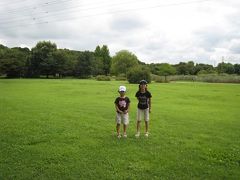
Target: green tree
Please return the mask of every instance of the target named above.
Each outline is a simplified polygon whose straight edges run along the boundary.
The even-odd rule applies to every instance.
[[[92,75],[96,76],[99,75],[104,75],[105,73],[104,69],[104,65],[103,58],[101,57],[95,57],[94,61],[93,59],[92,68]]]
[[[231,63],[227,63],[221,62],[223,63],[219,63],[217,67],[218,74],[219,73],[221,73],[234,74],[234,70],[235,72],[234,67]]]
[[[58,51],[54,51],[53,54],[54,65],[52,70],[52,74],[53,76],[57,76],[61,78],[62,77],[66,75],[66,71],[68,70],[67,57],[64,51],[62,50],[56,50]]]
[[[94,60],[95,62],[95,57],[93,52],[87,51],[83,51],[85,52],[80,53],[79,57],[78,57],[76,66],[75,75],[78,77],[82,78],[86,78],[90,76],[91,74],[92,76],[92,69]]]
[[[32,48],[30,60],[29,64],[30,68],[29,73],[30,71],[30,76],[34,77],[38,77],[41,75],[46,75],[47,79],[49,75],[53,75],[55,72],[56,63],[56,59],[54,59],[54,55],[53,54],[57,51],[57,47],[55,43],[51,43],[50,41],[41,41],[37,43],[37,45],[33,48]]]
[[[66,63],[64,67],[64,71],[63,75],[66,76],[73,76],[75,75],[75,71],[78,60],[78,58],[82,52],[80,51],[71,50],[67,49],[62,49],[60,50],[64,53],[64,57],[65,56],[67,60],[66,59]]]
[[[122,50],[122,51],[117,52],[115,56],[112,59],[112,63],[111,70],[114,75],[124,74],[126,75],[129,70],[134,67],[138,66],[139,62],[137,57],[132,53],[126,50]]]
[[[26,72],[26,64],[29,53],[30,52],[28,48],[18,48],[18,47],[10,49],[6,47],[2,46],[0,48],[0,74],[4,74],[8,77],[12,78],[17,77],[21,77],[25,76]]]
[[[187,66],[187,70],[188,74],[193,75],[194,75],[195,68],[194,70],[195,66],[193,61],[188,61],[186,65]]]
[[[177,74],[186,75],[194,75],[195,70],[194,67],[195,69],[194,62],[192,61],[188,61],[187,63],[183,62],[181,62],[178,64],[174,66],[176,68],[177,72]]]
[[[178,64],[173,66],[176,68],[177,74],[182,75],[187,75],[188,74],[187,65],[185,62],[181,62]]]
[[[161,63],[163,64],[159,64],[159,70],[157,75],[164,76],[165,78],[165,82],[167,82],[167,76],[176,74],[176,69],[172,66],[171,65],[166,63]]]
[[[127,73],[127,78],[129,83],[139,83],[140,80],[144,79],[148,81],[150,84],[151,80],[150,70],[144,66],[139,65],[139,66],[134,67],[130,69]]]
[[[234,73],[240,75],[240,64],[234,64]]]
[[[152,73],[157,75],[164,76],[172,75],[176,74],[176,68],[167,63],[163,63],[159,64],[152,64],[152,68],[150,69],[153,69]]]
[[[196,75],[200,73],[201,74],[205,74],[203,73],[210,74],[215,72],[215,71],[213,66],[211,65],[205,64],[199,63],[201,64],[196,64],[196,65],[194,69],[194,75]]]
[[[111,58],[109,50],[107,46],[105,45],[103,45],[102,48],[99,46],[96,47],[94,54],[96,58],[96,62],[95,67],[96,72],[93,73],[97,75],[101,74],[108,75],[110,73],[111,63]]]

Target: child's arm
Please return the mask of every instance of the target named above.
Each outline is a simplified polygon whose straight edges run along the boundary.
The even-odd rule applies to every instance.
[[[116,111],[120,113],[123,113],[118,107],[115,103],[115,105]]]
[[[151,98],[149,98],[149,113],[151,113]]]
[[[128,107],[124,112],[124,114],[128,113],[130,108],[130,104],[129,102]]]

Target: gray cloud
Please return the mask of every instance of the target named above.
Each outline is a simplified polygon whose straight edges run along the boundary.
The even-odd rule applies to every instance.
[[[104,4],[101,4],[101,8],[94,8],[100,5],[97,1],[90,2],[86,0],[76,1],[50,1],[56,4],[48,5],[44,3],[49,1],[32,1],[28,0],[24,1],[17,0],[13,1],[2,0],[0,3],[0,43],[10,47],[25,45],[31,48],[39,41],[45,40],[49,40],[57,44],[58,48],[67,48],[77,50],[94,50],[97,45],[107,44],[112,55],[123,49],[127,49],[135,54],[141,60],[147,62],[164,62],[175,63],[189,59],[199,62],[212,61],[212,58],[218,59],[223,56],[227,56],[240,63],[240,30],[239,9],[240,1],[236,0],[225,0],[218,2],[212,1],[208,3],[200,3],[196,6],[185,5],[177,7],[171,6],[160,9],[152,9],[144,11],[131,11],[123,13],[107,14],[107,12],[115,10],[106,5],[114,4],[106,0]],[[120,7],[124,6],[124,2],[117,0],[114,3],[121,3],[121,6],[114,6],[117,11],[122,11]],[[153,0],[149,0],[148,4],[152,6]],[[95,14],[104,14],[98,16]],[[180,26],[186,26],[186,29]]]
[[[231,43],[230,47],[230,51],[234,54],[239,54],[240,56],[240,39],[236,40],[235,40]]]
[[[225,33],[216,32],[219,30],[210,29],[209,30],[199,31],[194,34],[195,36],[195,40],[199,47],[203,49],[208,52],[214,52],[215,50],[215,48],[219,47],[222,42],[228,39],[224,34]]]
[[[119,32],[126,31],[131,31],[139,29],[142,29],[146,27],[146,23],[144,22],[140,19],[136,17],[128,16],[120,16],[118,17],[113,19],[111,23],[110,21],[110,26],[112,30],[117,31],[121,31]]]
[[[208,52],[214,52],[216,48],[224,48],[228,49],[229,46],[231,42],[235,40],[240,38],[240,33],[238,32],[236,32],[235,28],[231,28],[231,26],[226,26],[226,28],[214,27],[210,27],[206,29],[201,30],[194,33],[196,44],[203,49]]]

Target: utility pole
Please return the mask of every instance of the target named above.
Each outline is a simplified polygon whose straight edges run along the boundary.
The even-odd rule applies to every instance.
[[[214,59],[213,63],[213,67],[216,67],[216,61]]]

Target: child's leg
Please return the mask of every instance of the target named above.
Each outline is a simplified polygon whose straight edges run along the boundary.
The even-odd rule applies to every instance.
[[[120,124],[117,123],[116,127],[117,135],[120,135]]]
[[[148,133],[149,122],[147,121],[145,121],[145,133]]]
[[[121,119],[121,115],[122,114],[118,113],[116,115],[116,126],[117,136],[120,136],[120,131]]]
[[[126,130],[129,123],[129,117],[128,113],[127,113],[123,115],[123,136],[126,137],[127,137]]]
[[[140,133],[140,125],[141,121],[138,121],[137,119],[137,133]]]
[[[148,137],[148,133],[149,123],[149,109],[146,109],[144,112],[145,128],[145,136]]]
[[[137,123],[136,128],[137,126],[137,132],[135,136],[138,137],[140,136],[140,125],[142,117],[142,112],[138,107],[137,112]]]
[[[127,125],[125,123],[123,126],[123,134],[126,135],[126,133]]]
[[[139,135],[140,131],[140,127],[142,116],[143,113],[141,109],[138,108],[137,111],[137,132]]]
[[[136,132],[135,137],[139,138],[138,137],[140,136],[140,123],[142,122],[137,120],[137,134]]]

